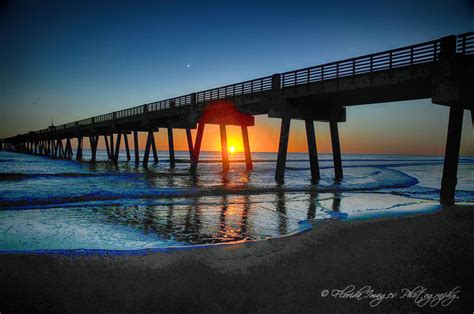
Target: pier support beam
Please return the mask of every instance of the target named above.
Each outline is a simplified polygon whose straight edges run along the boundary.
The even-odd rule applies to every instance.
[[[461,105],[454,105],[450,107],[449,119],[445,155],[444,161],[442,183],[441,181],[440,200],[440,204],[454,204],[455,200],[455,189],[457,182],[457,173],[462,129],[463,109]]]
[[[171,168],[175,168],[175,156],[174,145],[173,134],[173,130],[172,128],[168,128],[168,136],[169,154],[170,166]]]
[[[107,135],[103,135],[106,148],[108,159],[111,160],[112,158],[111,152],[110,149],[108,140]]]
[[[57,139],[57,145],[56,143],[57,149],[57,153],[56,157],[61,158],[63,158],[64,154],[63,149],[62,139]]]
[[[159,162],[158,158],[156,145],[154,136],[154,132],[152,130],[151,133],[152,131],[151,141],[152,149],[154,160],[154,162],[155,164]]]
[[[284,178],[286,163],[289,136],[291,119],[287,117],[282,118],[280,135],[279,146],[277,161],[275,177],[276,182],[280,184],[284,182]]]
[[[63,146],[63,139],[59,139],[58,141],[59,145],[59,157],[61,158],[65,158],[65,152]]]
[[[83,153],[82,152],[83,137],[78,137],[77,141],[78,141],[77,147],[76,160],[80,161],[81,160],[82,160]]]
[[[116,145],[115,148],[113,158],[113,162],[114,164],[118,164],[119,155],[120,151],[120,146],[122,133],[121,135],[120,131],[117,135]]]
[[[192,170],[196,170],[199,159],[200,152],[202,141],[205,125],[205,123],[199,123],[196,136],[196,141],[194,145],[193,151],[193,155],[191,167]]]
[[[49,140],[47,140],[47,144],[46,155],[50,155],[51,151],[51,141]]]
[[[55,139],[57,140],[53,140],[53,158],[58,158],[59,148],[59,139]],[[29,148],[28,146],[28,150],[29,152]]]
[[[311,120],[305,120],[306,132],[308,148],[308,152],[309,156],[311,172],[311,178],[313,183],[320,179],[320,173],[318,157],[316,140],[314,126],[314,122]]]
[[[249,140],[248,131],[247,126],[241,126],[242,137],[243,139],[244,152],[246,165],[246,169],[248,170],[252,170],[253,168],[252,160],[251,155]]]
[[[123,133],[124,142],[125,146],[127,161],[130,161],[131,159],[130,150],[128,141],[128,137],[127,133]]]
[[[110,157],[109,159],[113,161],[114,159],[115,154],[114,151],[114,135],[113,132],[110,136]]]
[[[67,159],[71,159],[73,155],[71,142],[69,137],[68,139],[67,137],[66,144],[66,157]],[[42,149],[40,146],[40,151],[41,153]]]
[[[188,128],[186,128],[186,134],[188,146],[189,153],[190,155],[191,169],[194,170],[195,170],[195,165],[197,164],[194,160],[194,148],[192,139],[191,130]]]
[[[98,142],[99,136],[95,136],[93,135],[89,137],[90,144],[91,150],[91,160],[92,162],[96,161],[96,154]]]
[[[227,141],[226,126],[225,124],[221,124],[219,125],[220,129],[221,145],[221,149],[222,161],[223,171],[228,171],[229,169],[229,161],[228,154]]]
[[[342,180],[343,176],[343,171],[342,166],[341,155],[340,144],[339,139],[338,126],[336,121],[330,121],[330,130],[332,146],[333,158],[334,164],[335,178],[337,181]]]
[[[148,165],[149,156],[150,150],[154,136],[153,135],[153,131],[150,130],[148,133],[147,138],[143,160],[143,167],[147,167]]]
[[[135,130],[133,133],[134,143],[135,160],[135,164],[139,165],[139,148],[138,135],[138,131]]]
[[[52,157],[56,159],[58,156],[59,148],[59,144],[57,139],[53,139],[52,142]]]

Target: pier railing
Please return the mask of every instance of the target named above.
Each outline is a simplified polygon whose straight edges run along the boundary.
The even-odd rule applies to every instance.
[[[367,55],[335,62],[290,71],[280,74],[280,88],[284,93],[287,89],[322,81],[351,77],[363,74],[432,62],[438,60],[441,46],[441,39]],[[192,93],[177,97],[150,103],[69,123],[58,126],[55,129],[68,129],[142,115],[148,112],[154,112],[172,108],[192,105]],[[272,75],[202,91],[196,92],[196,103],[202,103],[210,101],[261,93],[272,90]],[[466,55],[474,54],[474,31],[457,35],[456,53]],[[51,130],[45,129],[37,132],[46,133]]]
[[[419,44],[358,57],[319,65],[282,73],[281,81],[283,89],[290,87],[314,83],[323,81],[355,76],[356,75],[370,73],[423,63],[436,61],[438,57],[440,48],[440,39]]]
[[[225,99],[231,97],[242,96],[248,94],[260,93],[266,91],[272,90],[272,76],[267,76],[260,78],[251,80],[229,85],[198,92],[196,97],[198,103],[215,100]]]
[[[465,55],[474,54],[474,32],[470,32],[462,34],[461,34],[456,37],[458,37],[457,44],[457,53],[459,53]]]
[[[157,111],[176,107],[178,107],[191,105],[191,94],[187,94],[189,95],[185,95],[177,97],[146,104],[143,106],[147,106],[148,113],[149,112]]]

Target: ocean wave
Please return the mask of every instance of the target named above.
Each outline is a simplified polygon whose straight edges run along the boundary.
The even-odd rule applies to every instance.
[[[125,177],[136,176],[136,174],[130,173],[17,173],[13,172],[11,173],[0,173],[0,181],[12,181],[29,179],[40,178],[78,178],[85,177],[83,178],[92,177],[116,177],[120,176]]]
[[[314,185],[288,186],[272,186],[266,187],[247,185],[227,187],[223,186],[218,186],[203,188],[194,187],[182,188],[166,188],[162,187],[154,190],[146,189],[125,189],[114,192],[110,191],[99,191],[96,193],[85,193],[81,195],[65,196],[30,197],[12,198],[0,197],[0,210],[25,209],[52,207],[63,207],[68,204],[83,204],[101,202],[111,202],[122,203],[128,200],[135,200],[139,199],[161,201],[165,198],[186,198],[190,199],[208,196],[241,195],[249,195],[272,194],[284,192],[312,192],[322,193],[350,191],[373,191],[381,189],[409,187],[418,183],[417,179],[409,176],[399,171],[387,169],[381,171],[378,169],[374,169],[361,177],[348,175],[346,181],[338,182],[324,182]]]
[[[393,163],[387,164],[376,164],[360,165],[354,164],[356,165],[350,165],[344,164],[342,168],[371,168],[375,167],[388,168],[404,167],[411,166],[417,166],[438,165],[442,165],[445,161],[422,162],[408,162],[407,163],[405,159],[404,162]],[[293,171],[309,171],[311,168],[308,166],[302,167],[298,167],[286,166],[285,169]],[[334,167],[331,165],[329,166],[320,166],[319,169],[331,169]],[[459,161],[459,164],[472,164],[472,161]],[[350,160],[351,163],[356,160]],[[290,160],[287,162],[294,161],[295,160]],[[360,161],[366,161],[365,159]],[[307,162],[307,160],[302,160]],[[381,160],[376,160],[379,161]]]
[[[408,190],[393,190],[389,192],[390,194],[402,196],[414,199],[420,199],[438,201],[439,197],[440,189],[431,188],[423,187],[415,187]],[[457,189],[455,195],[455,200],[457,203],[462,202],[474,202],[474,194],[472,191],[460,190]]]

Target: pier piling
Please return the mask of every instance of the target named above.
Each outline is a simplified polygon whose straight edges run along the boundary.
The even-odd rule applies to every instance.
[[[154,136],[154,132],[152,130],[151,133],[151,142],[153,155],[154,161],[155,164],[159,162],[158,158],[156,145]]]
[[[128,141],[128,137],[127,133],[123,133],[124,142],[125,146],[126,154],[127,161],[130,161],[131,159],[130,150]]]
[[[113,160],[114,164],[118,164],[119,155],[120,151],[121,138],[122,134],[119,132],[117,135],[116,143]]]
[[[457,184],[457,174],[461,137],[462,129],[463,111],[464,111],[463,107],[458,105],[454,105],[450,107],[448,128],[445,154],[441,186],[440,195],[440,202],[443,204],[454,204],[455,200],[455,188]]]
[[[244,152],[245,156],[246,170],[250,171],[251,170],[253,169],[253,165],[251,155],[247,126],[241,126],[242,137],[243,139]]]
[[[106,148],[107,156],[108,156],[108,160],[111,160],[112,158],[109,144],[108,140],[107,135],[103,135],[104,140]]]
[[[193,155],[191,169],[196,170],[198,162],[199,162],[199,158],[201,147],[205,124],[200,122],[197,130],[195,142],[193,150]]]
[[[147,140],[145,148],[145,150],[143,158],[143,167],[147,167],[149,158],[150,150],[152,144],[151,144],[153,137],[153,131],[148,131]]]
[[[318,157],[316,140],[314,126],[314,121],[306,119],[305,122],[307,141],[311,172],[311,177],[312,183],[320,179],[320,174]]]
[[[60,158],[65,158],[65,153],[63,145],[63,139],[59,139],[59,143],[60,147],[59,145],[60,154]]]
[[[82,149],[83,137],[78,137],[77,142],[77,147],[76,160],[81,161],[83,156]]]
[[[138,131],[136,130],[133,131],[134,144],[135,160],[135,164],[139,165],[139,148],[138,135]]]
[[[174,147],[173,134],[173,130],[172,128],[168,128],[168,140],[169,152],[170,168],[175,168],[175,154]]]
[[[219,125],[220,129],[221,145],[221,149],[222,163],[223,171],[228,171],[229,169],[229,160],[228,155],[227,140],[226,125],[222,124]]]
[[[73,155],[71,141],[69,137],[68,137],[66,141],[66,157],[67,159],[71,159]],[[42,145],[40,148],[40,153],[42,150]]]
[[[90,144],[91,150],[91,160],[92,162],[96,161],[96,155],[98,140],[98,136],[93,136],[93,135],[89,137]]]
[[[343,176],[343,171],[342,166],[341,155],[340,144],[339,139],[338,126],[336,121],[330,121],[330,129],[332,148],[334,167],[335,174],[335,178],[337,181],[342,180]]]
[[[288,144],[290,128],[291,119],[287,117],[283,117],[281,122],[281,126],[280,135],[279,145],[276,168],[275,179],[277,183],[284,183],[284,178],[286,163]]]
[[[114,136],[113,131],[110,135],[110,155],[109,159],[113,161],[114,159],[115,154],[114,151]]]
[[[196,170],[196,164],[197,164],[194,159],[194,150],[193,145],[192,136],[190,128],[186,128],[186,135],[188,147],[190,158],[191,166],[191,170]]]

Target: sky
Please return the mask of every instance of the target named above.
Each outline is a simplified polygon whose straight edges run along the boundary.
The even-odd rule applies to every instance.
[[[150,102],[281,72],[362,55],[474,30],[474,1],[382,1],[269,1],[86,1],[10,1],[0,0],[0,138],[45,128],[53,122],[57,125]],[[413,155],[444,155],[449,108],[432,104],[430,99],[352,107],[347,109],[347,122],[339,124],[342,153],[406,154]],[[251,151],[277,151],[280,120],[258,115],[255,126],[249,129]],[[461,155],[474,156],[474,135],[469,111],[464,113]],[[291,128],[289,152],[307,152],[303,122],[294,121]],[[323,153],[331,151],[328,124],[316,123],[318,150]],[[204,135],[203,150],[221,150],[216,126],[208,126]],[[229,143],[238,150],[242,148],[240,129],[229,126]],[[175,130],[175,149],[187,149],[184,130]],[[166,131],[156,134],[159,149],[167,149]]]

